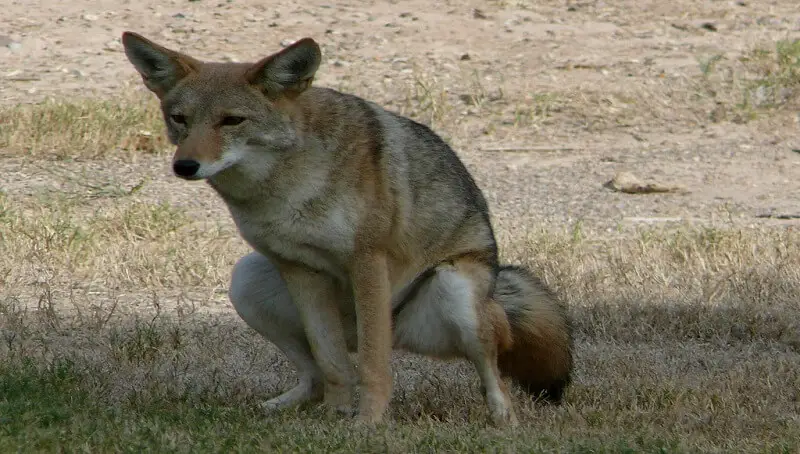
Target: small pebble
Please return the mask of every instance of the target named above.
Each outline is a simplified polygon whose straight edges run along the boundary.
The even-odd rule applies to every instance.
[[[472,10],[473,16],[473,18],[478,19],[485,19],[489,18],[487,16],[482,10],[476,8]]]

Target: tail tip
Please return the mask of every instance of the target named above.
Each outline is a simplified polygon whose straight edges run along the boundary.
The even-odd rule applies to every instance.
[[[544,386],[540,383],[530,383],[518,382],[518,385],[526,392],[537,402],[556,405],[561,405],[564,401],[565,393],[571,382],[570,377],[558,379]]]

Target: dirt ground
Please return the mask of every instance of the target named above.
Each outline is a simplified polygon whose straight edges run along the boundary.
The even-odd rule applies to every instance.
[[[144,89],[121,49],[120,33],[133,29],[163,44],[204,59],[250,62],[300,37],[313,36],[323,47],[324,61],[316,83],[352,92],[429,123],[454,145],[486,191],[497,222],[511,229],[543,225],[566,229],[579,220],[585,230],[611,234],[645,224],[681,222],[721,225],[792,224],[798,221],[755,217],[766,214],[797,215],[800,163],[797,109],[792,106],[756,113],[746,122],[734,106],[743,95],[739,86],[703,78],[702,61],[716,55],[734,71],[738,59],[755,48],[773,49],[778,40],[800,37],[800,11],[792,1],[505,1],[307,1],[295,6],[246,0],[152,1],[73,1],[17,0],[4,5],[0,25],[0,103],[31,103],[48,97],[103,96]],[[179,205],[196,204],[225,216],[222,206],[205,187],[174,180],[163,157],[95,169],[99,174],[110,173],[132,185],[146,175],[155,182],[142,190],[144,197],[166,198]],[[51,183],[49,177],[20,160],[8,159],[2,161],[4,190],[11,192]],[[602,186],[619,171],[629,171],[645,180],[682,189],[673,193],[635,195],[616,192]]]

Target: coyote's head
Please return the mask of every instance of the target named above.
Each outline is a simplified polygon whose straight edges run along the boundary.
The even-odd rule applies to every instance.
[[[141,75],[145,85],[159,97],[170,141],[177,146],[173,161],[173,171],[180,177],[192,180],[211,178],[232,167],[254,177],[266,177],[280,154],[294,148],[299,137],[291,120],[294,99],[309,86],[320,63],[321,55],[319,46],[310,38],[305,38],[253,64],[204,62],[161,46],[135,33],[124,32],[122,40],[127,57]]]

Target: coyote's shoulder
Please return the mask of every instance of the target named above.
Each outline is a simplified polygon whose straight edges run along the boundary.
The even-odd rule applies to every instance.
[[[392,255],[407,262],[398,280],[404,281],[445,257],[471,252],[483,254],[493,263],[497,259],[486,202],[471,176],[451,148],[427,126],[387,111],[374,103],[329,89],[313,87],[296,96],[287,110],[295,127],[293,133],[303,152],[284,157],[266,177],[259,175],[245,186],[240,185],[248,176],[232,170],[208,181],[230,202],[231,212],[245,239],[287,259],[338,274],[342,279],[356,248],[359,235],[377,236]]]

